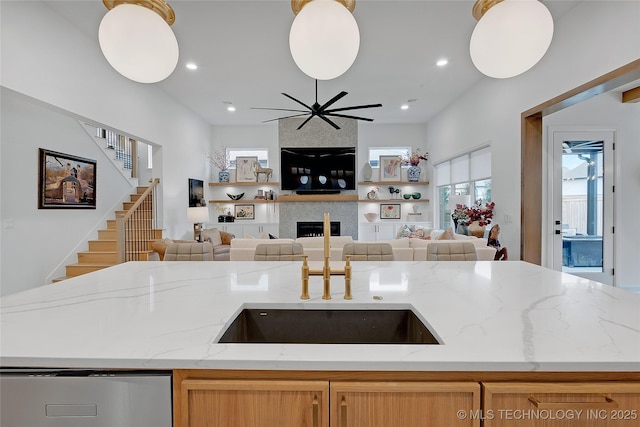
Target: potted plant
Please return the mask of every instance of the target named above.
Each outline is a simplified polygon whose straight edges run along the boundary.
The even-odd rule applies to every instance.
[[[229,171],[230,163],[230,157],[227,151],[227,146],[222,147],[221,151],[214,151],[213,155],[207,154],[207,157],[210,163],[219,170],[219,182],[229,182],[230,175]]]

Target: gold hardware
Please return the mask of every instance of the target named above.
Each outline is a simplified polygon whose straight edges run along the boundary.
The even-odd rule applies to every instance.
[[[307,259],[309,255],[303,255],[302,276],[302,293],[300,298],[305,300],[310,298],[309,295],[309,269]]]
[[[528,400],[537,408],[543,410],[553,410],[586,409],[601,409],[618,408],[618,403],[608,396],[603,396],[605,401],[601,402],[542,402],[533,396],[529,396]]]
[[[347,405],[346,400],[344,396],[343,395],[341,401],[340,405],[341,409],[340,408],[341,414],[341,426],[346,427],[347,425]]]
[[[314,395],[313,404],[312,402],[313,423],[313,427],[319,427],[319,403],[317,397],[317,395]]]
[[[346,255],[346,262],[344,271],[345,273],[345,290],[344,299],[348,300],[352,300],[351,289],[351,268],[350,261],[351,255]]]
[[[291,0],[291,8],[296,16],[304,6],[312,0]],[[356,0],[335,0],[342,4],[352,13],[355,8]]]
[[[486,12],[488,10],[493,6],[503,1],[504,0],[477,0],[472,9],[472,13],[475,19],[479,21]]]
[[[133,4],[147,8],[159,14],[167,23],[170,27],[175,21],[175,14],[170,5],[163,0],[103,0],[104,5],[110,10],[117,6],[124,4]]]

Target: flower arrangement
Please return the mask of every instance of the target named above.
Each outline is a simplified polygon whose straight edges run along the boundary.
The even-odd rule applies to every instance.
[[[454,210],[451,215],[453,220],[457,224],[468,225],[470,222],[469,216],[467,214],[468,206],[461,204],[456,204],[456,208]]]
[[[428,159],[428,153],[426,153],[422,154],[420,148],[418,148],[409,155],[408,151],[403,160],[403,164],[405,165],[418,166],[421,160],[427,161]]]
[[[478,222],[480,226],[485,226],[491,223],[493,216],[493,211],[495,207],[495,202],[487,203],[482,207],[482,200],[477,200],[471,208],[467,208],[466,213],[469,218],[469,223],[476,221]]]
[[[221,151],[216,151],[211,155],[207,153],[207,158],[212,165],[217,168],[221,171],[227,171],[230,166],[230,157],[227,151],[227,146],[222,147]]]

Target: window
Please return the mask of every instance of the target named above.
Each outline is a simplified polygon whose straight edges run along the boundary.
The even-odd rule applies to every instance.
[[[242,157],[246,157],[250,156],[257,157],[261,167],[268,167],[268,149],[258,149],[236,148],[228,148],[228,154],[230,158],[230,169],[236,169],[236,159],[238,156]]]
[[[148,169],[152,169],[153,167],[153,150],[151,145],[147,145],[147,167]]]
[[[370,147],[369,150],[369,163],[371,167],[379,167],[379,157],[382,155],[395,155],[399,156],[404,157],[411,152],[411,147]]]
[[[492,202],[491,187],[491,147],[484,147],[446,161],[435,164],[435,175],[437,189],[436,193],[438,200],[437,208],[438,228],[446,229],[452,226],[451,213],[454,203],[472,204],[479,199],[484,203]]]

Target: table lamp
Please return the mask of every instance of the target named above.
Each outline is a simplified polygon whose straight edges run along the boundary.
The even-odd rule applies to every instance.
[[[203,206],[199,207],[189,207],[187,210],[187,214],[188,220],[194,224],[194,240],[202,243],[202,235],[203,223],[208,222],[209,220],[209,212],[207,206]]]

